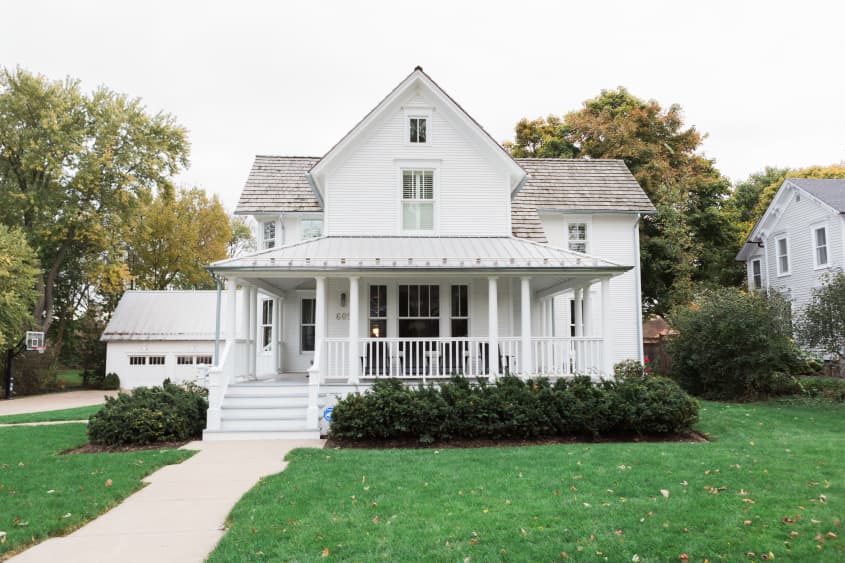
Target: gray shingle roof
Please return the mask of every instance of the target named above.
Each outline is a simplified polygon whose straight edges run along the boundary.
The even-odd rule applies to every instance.
[[[546,241],[536,210],[634,212],[653,213],[656,209],[622,160],[600,159],[550,159],[518,158],[516,162],[527,171],[528,177],[512,204],[512,226],[514,235],[538,241]]]
[[[548,242],[537,210],[637,212],[651,213],[656,210],[622,160],[554,159],[538,159],[524,158],[515,160],[529,175],[512,203],[512,231],[515,236],[537,242]],[[236,209],[237,214],[253,214],[287,212],[320,211],[322,207],[306,178],[306,172],[321,159],[317,157],[291,157],[258,155],[256,159]]]
[[[787,178],[788,181],[804,190],[823,202],[829,205],[841,213],[845,213],[845,179],[821,179],[799,178]]]
[[[265,213],[321,211],[322,207],[305,175],[320,159],[319,157],[277,156],[257,155],[254,162],[236,208],[235,214],[258,214]]]

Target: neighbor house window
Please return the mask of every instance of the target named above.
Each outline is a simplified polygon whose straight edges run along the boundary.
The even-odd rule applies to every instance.
[[[322,228],[323,224],[322,219],[300,219],[300,227],[302,239],[308,239],[317,238],[322,236]]]
[[[193,365],[194,363],[194,356],[190,355],[185,356],[181,355],[177,357],[177,365]]]
[[[276,221],[268,221],[263,223],[263,249],[270,249],[276,247]]]
[[[582,253],[587,253],[587,223],[568,223],[568,249],[574,251]]]
[[[148,361],[149,365],[165,365],[165,356],[161,355],[162,356],[150,356],[148,357]]]
[[[368,321],[369,325],[368,337],[373,338],[383,338],[387,336],[387,285],[371,285],[370,288]]]
[[[410,142],[413,143],[426,143],[427,129],[427,119],[420,117],[411,117],[409,120]]]
[[[828,265],[828,247],[826,227],[819,227],[814,229],[814,246],[815,252],[814,251],[815,268],[823,267]]]
[[[147,360],[146,356],[129,356],[129,362],[130,366],[137,366],[146,365],[146,360]]]
[[[315,348],[315,332],[316,310],[316,299],[307,298],[301,300],[300,346],[301,352],[313,352]]]
[[[778,275],[786,275],[790,273],[789,250],[787,237],[781,237],[776,239],[776,245],[777,271]]]
[[[434,170],[402,170],[402,229],[408,231],[431,231],[434,227]]]
[[[439,285],[399,285],[399,337],[439,337],[439,319],[440,315],[439,302]]]
[[[266,352],[272,351],[273,319],[273,299],[263,299],[262,304],[261,333],[262,333],[262,349]]]
[[[762,289],[762,278],[761,261],[758,259],[751,261],[752,277],[752,281],[753,289]]]
[[[212,356],[210,355],[198,355],[200,356],[196,356],[196,364],[209,365],[213,364],[212,363]]]
[[[468,299],[468,285],[451,285],[451,337],[468,337],[469,308]]]

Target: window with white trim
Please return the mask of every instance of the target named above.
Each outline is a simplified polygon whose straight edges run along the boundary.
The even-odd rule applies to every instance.
[[[411,143],[420,144],[427,142],[427,118],[415,116],[417,117],[409,117],[409,129],[410,137],[409,139]]]
[[[146,365],[146,360],[147,360],[146,356],[142,356],[131,355],[129,358],[129,366],[139,366]]]
[[[310,298],[303,298],[301,301],[300,340],[300,352],[312,352],[315,350],[316,306],[316,299]]]
[[[273,300],[268,298],[262,301],[261,333],[262,335],[262,349],[264,352],[268,352],[272,351],[273,347],[272,339],[273,335]]]
[[[828,252],[828,245],[826,227],[824,226],[813,228],[814,238],[814,264],[816,268],[827,267],[829,263]]]
[[[569,223],[567,226],[567,237],[569,250],[570,250],[582,253],[587,253],[587,245],[588,239],[587,228],[588,228],[586,223]]]
[[[318,238],[322,236],[323,223],[322,219],[300,219],[300,230],[302,239],[309,239]]]
[[[267,221],[263,223],[263,227],[262,240],[263,249],[270,249],[276,247],[276,221],[274,220],[272,221]]]
[[[779,276],[790,274],[790,267],[788,238],[784,236],[776,238],[775,242],[775,246],[777,262],[777,272]]]
[[[193,365],[195,356],[191,355],[178,355],[177,358],[177,365]]]
[[[159,355],[155,356],[149,356],[148,359],[148,364],[151,365],[165,365],[165,356],[163,355]]]
[[[762,289],[762,273],[761,262],[759,259],[751,260],[752,280],[752,285],[753,289]]]
[[[196,356],[196,364],[201,365],[211,365],[213,360],[212,356],[210,355],[198,355],[200,356]]]
[[[434,170],[419,170],[403,169],[402,174],[402,230],[407,231],[432,231],[434,227]]]
[[[368,325],[369,324],[368,338],[383,338],[387,336],[387,285],[370,285]]]
[[[423,337],[430,338],[439,336],[440,312],[439,285],[426,285],[420,284],[406,285],[398,285],[399,298],[398,302],[399,338]]]
[[[450,335],[453,337],[469,337],[469,332],[468,328],[469,316],[468,285],[451,285],[451,331]]]

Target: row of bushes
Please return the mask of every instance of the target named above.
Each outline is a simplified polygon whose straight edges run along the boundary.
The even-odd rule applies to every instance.
[[[145,445],[163,442],[181,441],[201,437],[206,421],[206,413],[208,408],[207,391],[193,384],[177,385],[166,379],[162,386],[134,388],[130,393],[119,393],[117,397],[107,397],[104,407],[89,418],[88,433],[90,443],[110,446]]]
[[[352,394],[339,401],[333,409],[330,431],[332,438],[353,441],[395,439],[416,439],[423,443],[456,439],[530,439],[542,437],[581,435],[594,436],[621,433],[651,434],[688,432],[697,420],[699,405],[673,381],[660,377],[636,378],[596,382],[585,376],[551,382],[543,378],[525,381],[508,375],[491,384],[480,381],[474,384],[464,377],[456,377],[438,386],[406,387],[399,379],[379,380],[366,394]]]

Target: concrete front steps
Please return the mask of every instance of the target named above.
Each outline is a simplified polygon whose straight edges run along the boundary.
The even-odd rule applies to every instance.
[[[212,431],[206,430],[203,434],[203,440],[301,439],[320,439],[320,430],[306,428],[306,416],[308,404],[308,384],[279,382],[251,382],[234,384],[228,387],[221,406],[221,429]]]

